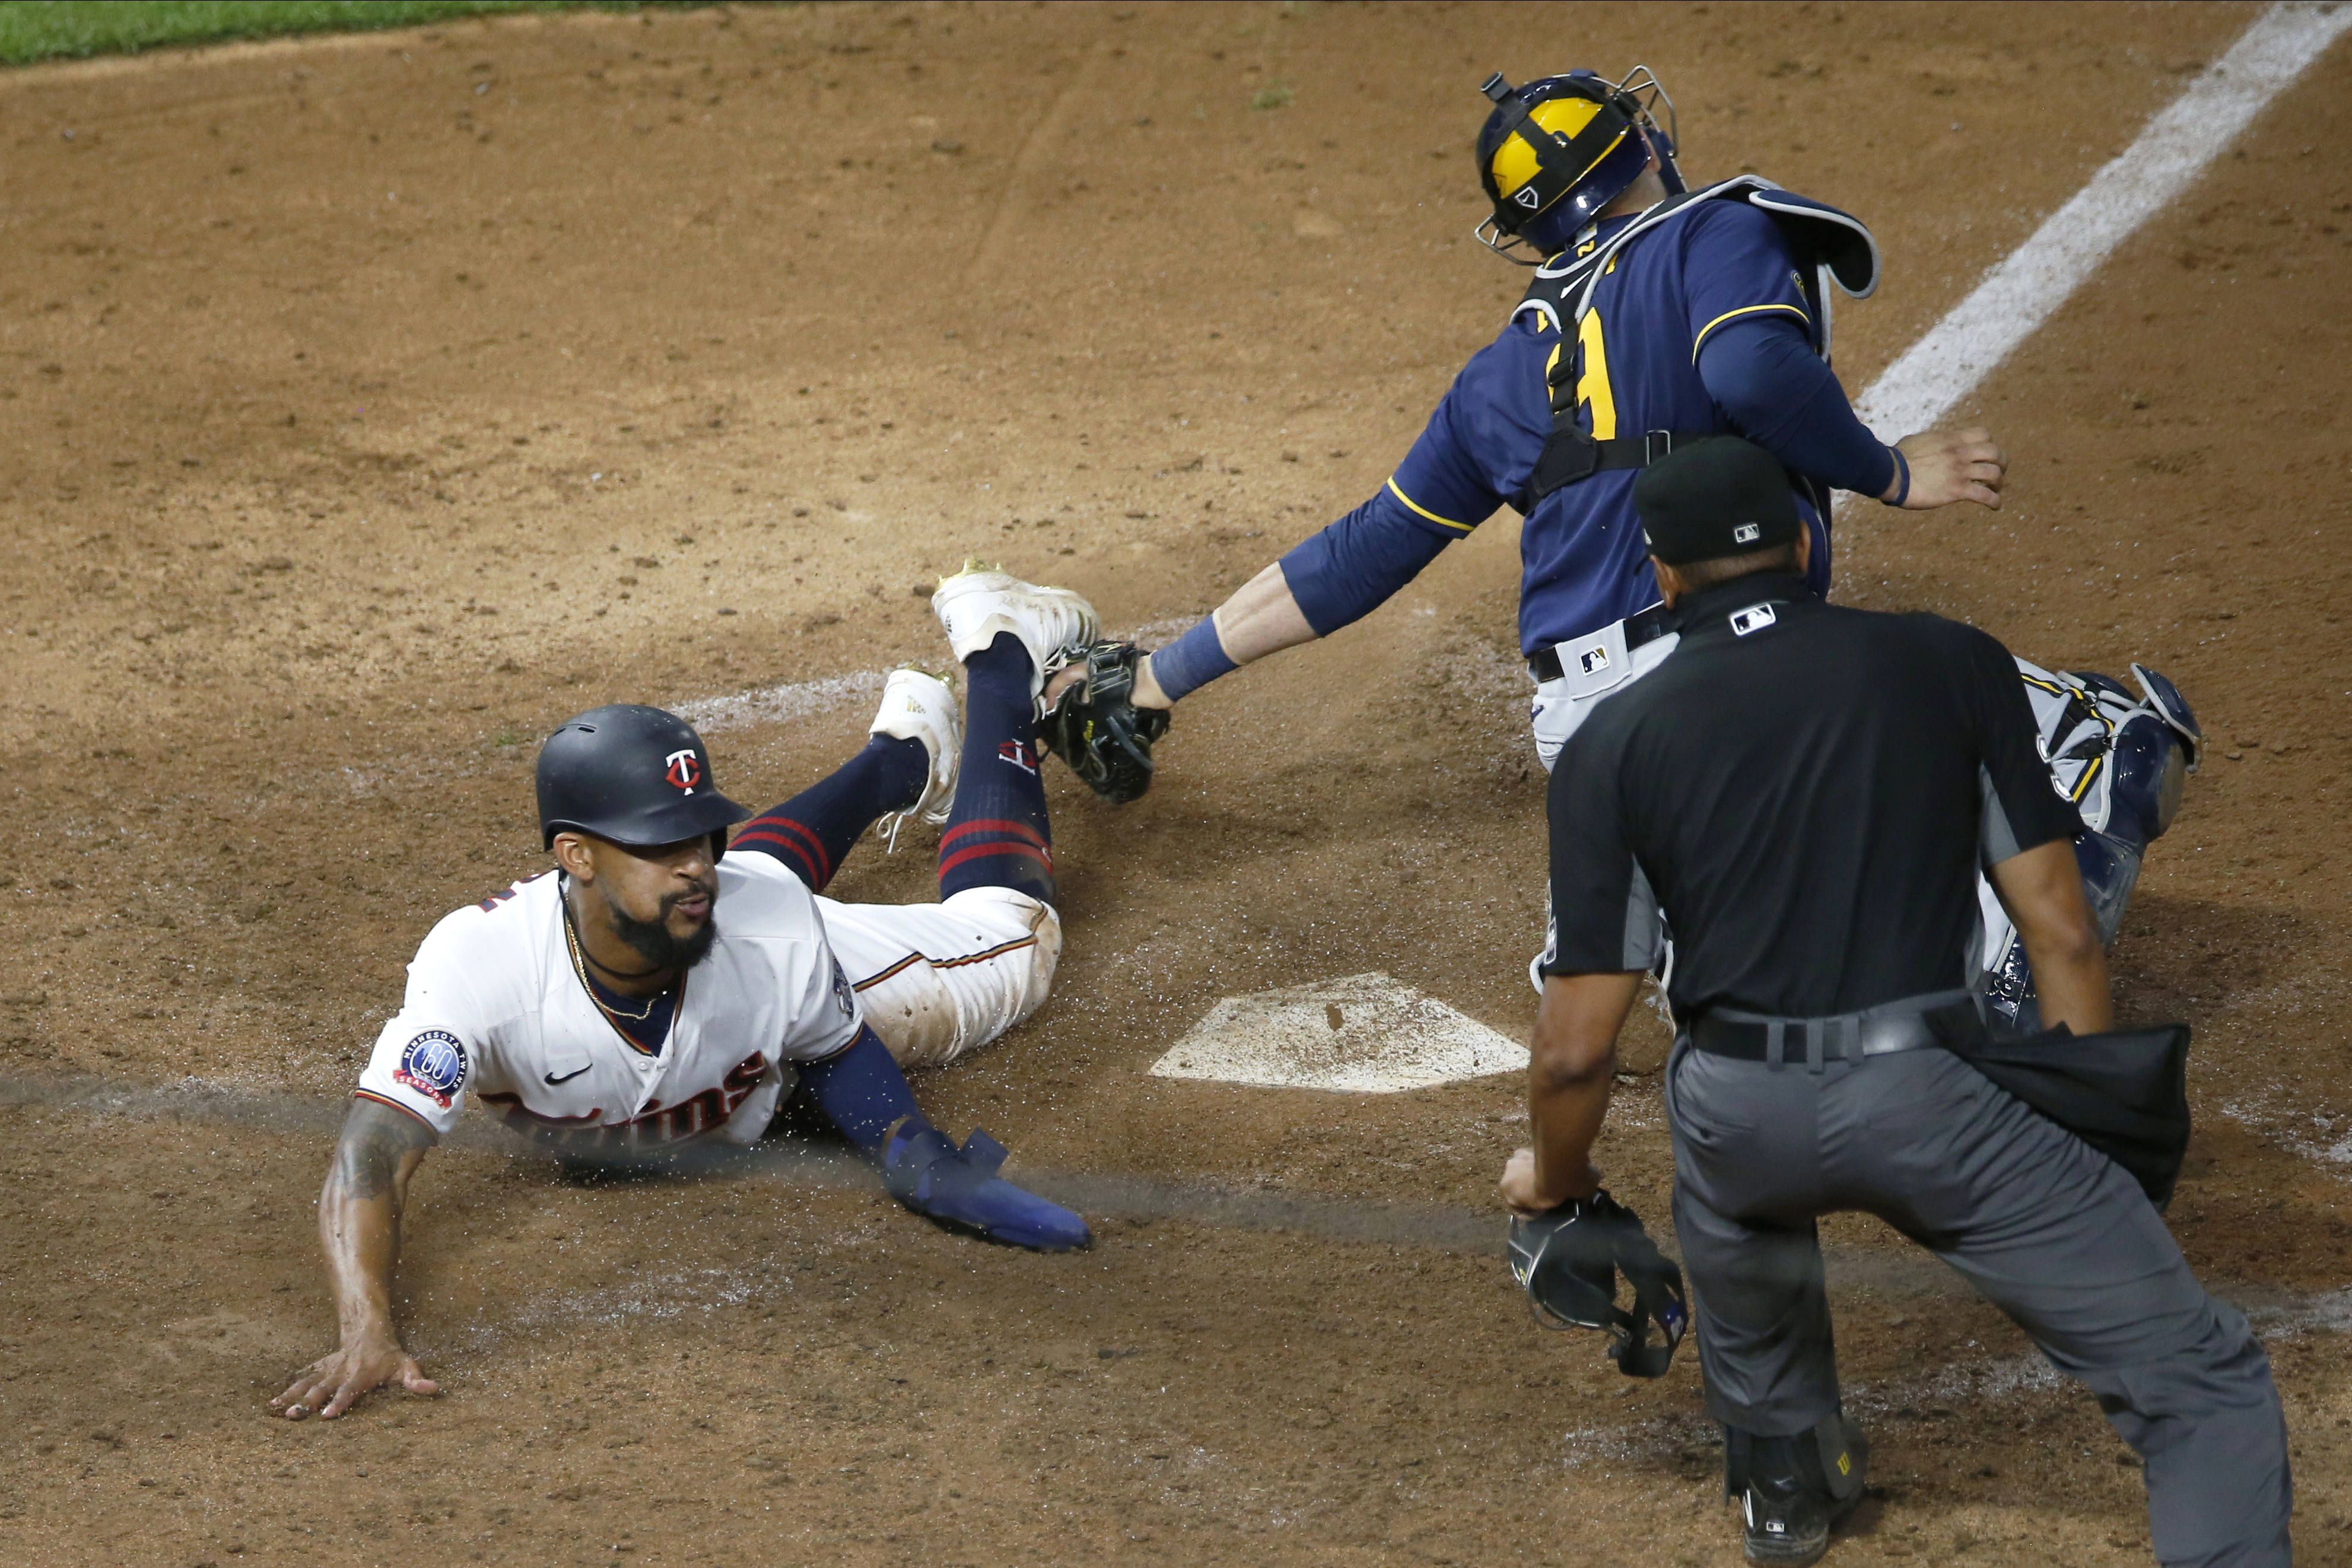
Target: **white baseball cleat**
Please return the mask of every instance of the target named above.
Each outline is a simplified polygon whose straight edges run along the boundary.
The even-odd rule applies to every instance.
[[[1071,590],[1029,584],[1000,570],[972,565],[943,580],[932,597],[932,607],[947,632],[954,656],[959,662],[988,647],[1002,632],[1014,633],[1030,655],[1032,695],[1043,717],[1042,692],[1048,677],[1069,663],[1073,655],[1100,639],[1099,619],[1092,604]]]
[[[894,852],[898,833],[908,817],[919,817],[934,826],[946,822],[954,799],[961,750],[961,725],[956,696],[947,683],[918,668],[901,668],[889,673],[879,708],[868,734],[920,741],[928,753],[930,768],[919,799],[903,810],[886,814],[876,825],[877,835],[885,839],[886,852]]]

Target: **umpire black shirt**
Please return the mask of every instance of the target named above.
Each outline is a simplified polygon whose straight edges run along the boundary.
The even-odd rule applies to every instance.
[[[1979,868],[2080,831],[2078,813],[2053,789],[2015,664],[1992,636],[1937,616],[1868,612],[1821,602],[1796,576],[1756,573],[1683,598],[1681,643],[1653,673],[1601,701],[1561,752],[1549,786],[1555,944],[1542,967],[1548,975],[1618,972],[1652,967],[1660,956],[1661,914],[1675,947],[1668,996],[1683,1019],[1717,1004],[1779,1016],[1826,1016],[1975,983],[1979,915],[1974,878]]]

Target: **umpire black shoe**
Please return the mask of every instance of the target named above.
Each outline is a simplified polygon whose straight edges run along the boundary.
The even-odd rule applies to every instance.
[[[1825,1552],[1837,1511],[1833,1502],[1793,1478],[1770,1480],[1751,1479],[1743,1495],[1745,1555],[1752,1563],[1799,1568],[1816,1563]]]

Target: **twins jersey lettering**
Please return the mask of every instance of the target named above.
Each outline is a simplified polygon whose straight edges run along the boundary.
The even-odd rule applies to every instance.
[[[568,1145],[622,1152],[709,1134],[748,1145],[763,1133],[787,1084],[787,1065],[826,1059],[851,1044],[862,1024],[858,1002],[836,966],[815,901],[801,880],[770,855],[729,855],[719,864],[718,937],[707,957],[687,975],[668,1034],[657,1054],[643,1052],[622,1037],[587,995],[567,953],[560,894],[563,878],[547,873],[446,916],[425,939],[412,963],[404,1007],[383,1029],[357,1092],[408,1111],[444,1134],[454,1124],[469,1092],[499,1110],[509,1125]]]

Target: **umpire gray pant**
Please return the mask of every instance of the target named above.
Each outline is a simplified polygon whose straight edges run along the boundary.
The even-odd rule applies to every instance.
[[[2284,1416],[2265,1354],[2242,1313],[2203,1291],[2158,1211],[2122,1168],[1939,1048],[1882,1055],[1808,1071],[1801,1059],[1779,1068],[1699,1052],[1683,1040],[1669,1059],[1666,1091],[1676,1159],[1675,1225],[1696,1298],[1697,1333],[1709,1409],[1724,1424],[1766,1437],[1801,1434],[1839,1406],[1839,1386],[1815,1218],[1830,1211],[1867,1210],[1936,1253],[2026,1331],[2054,1367],[2089,1385],[2116,1432],[2144,1458],[2153,1550],[2162,1564],[2286,1568],[2292,1498]]]

